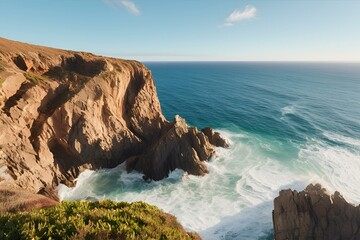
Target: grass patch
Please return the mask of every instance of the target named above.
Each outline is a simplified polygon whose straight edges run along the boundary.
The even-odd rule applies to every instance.
[[[176,220],[176,218],[163,212],[156,207],[141,202],[129,203],[121,202],[119,203],[108,200],[96,202],[83,201],[69,202],[65,201],[51,208],[22,213],[8,213],[0,216],[0,239],[99,239],[103,240],[108,239],[193,239],[200,239],[198,235],[193,233],[187,233]]]
[[[1,186],[0,184],[0,214],[20,212],[21,211],[29,211],[32,209],[36,209],[49,207],[56,206],[57,202],[44,196],[32,193],[24,190],[11,187]],[[5,177],[0,177],[0,182],[6,180]],[[8,170],[5,171],[8,172]],[[1,235],[0,238],[1,240]]]
[[[43,81],[45,81],[48,79],[45,76],[37,75],[30,73],[25,73],[24,75],[26,79],[35,85],[37,85]]]

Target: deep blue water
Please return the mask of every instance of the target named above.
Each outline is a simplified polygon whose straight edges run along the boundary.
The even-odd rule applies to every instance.
[[[350,137],[360,138],[360,64],[318,63],[148,63],[147,65],[153,73],[163,111],[166,117],[171,120],[177,114],[186,118],[190,125],[202,127],[209,126],[216,128],[237,129],[258,134],[275,136],[283,140],[306,141],[307,137],[319,136],[324,130]],[[297,112],[289,113],[285,121],[281,118],[285,107],[293,109]]]
[[[126,174],[121,166],[115,169],[83,173],[75,189],[62,189],[61,194],[64,199],[91,198],[109,198],[120,201],[146,201],[174,214],[188,230],[198,231],[204,239],[262,239],[271,238],[272,225],[271,220],[272,201],[280,189],[287,188],[303,189],[308,183],[319,182],[331,191],[338,190],[351,202],[360,203],[360,132],[360,64],[350,63],[273,63],[236,62],[232,63],[145,63],[152,72],[163,112],[167,119],[172,120],[177,113],[186,119],[188,124],[200,128],[207,126],[218,130],[231,141],[231,149],[218,149],[218,156],[209,162],[210,173],[204,177],[186,176],[182,171],[177,171],[164,181],[145,184],[142,180],[140,174]]]

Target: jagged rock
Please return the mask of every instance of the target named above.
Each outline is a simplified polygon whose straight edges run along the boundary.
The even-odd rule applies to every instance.
[[[211,144],[218,147],[228,148],[229,146],[229,144],[227,140],[221,137],[220,133],[216,132],[212,129],[207,127],[207,128],[202,129],[202,131],[208,139]]]
[[[219,135],[211,130],[199,132],[194,128],[188,127],[183,119],[177,116],[173,122],[167,122],[162,113],[151,73],[142,63],[98,56],[88,53],[67,51],[21,43],[0,38],[0,185],[15,185],[36,193],[40,193],[50,196],[55,196],[53,191],[60,182],[69,186],[73,185],[73,180],[85,169],[111,168],[126,161],[128,170],[136,170],[145,174],[145,178],[158,180],[167,176],[170,171],[180,168],[192,174],[203,175],[208,172],[204,162],[214,154],[214,146],[224,145]]]
[[[176,115],[174,120],[165,130],[146,150],[144,154],[127,162],[127,168],[130,170],[135,169],[145,174],[144,178],[158,180],[163,178],[163,176],[167,176],[169,172],[175,170],[176,168],[185,169],[189,174],[198,175],[205,175],[208,171],[206,165],[202,162],[209,159],[214,153],[213,147],[202,132],[198,132],[197,128],[191,128],[187,126],[185,120]],[[150,163],[149,159],[153,159]]]
[[[360,207],[348,203],[337,191],[332,195],[327,194],[325,189],[318,184],[314,185],[310,184],[304,191],[299,192],[288,189],[280,191],[280,195],[274,201],[273,221],[274,227],[274,235],[276,240],[295,239],[360,239]]]

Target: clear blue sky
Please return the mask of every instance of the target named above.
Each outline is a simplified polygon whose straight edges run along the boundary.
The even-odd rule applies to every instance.
[[[282,60],[360,61],[360,0],[340,0],[334,1],[316,0],[183,0],[16,0],[0,0],[1,19],[0,24],[0,36],[19,41],[67,49],[87,51],[103,55],[142,60],[257,60],[261,61]]]

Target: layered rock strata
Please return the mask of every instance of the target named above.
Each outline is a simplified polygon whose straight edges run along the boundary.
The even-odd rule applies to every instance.
[[[360,207],[350,204],[341,196],[339,192],[335,192],[333,195],[329,195],[319,184],[315,185],[310,184],[304,191],[299,192],[290,190],[282,190],[279,195],[274,201],[273,221],[274,227],[274,235],[276,240],[295,239],[330,239],[360,239]]]
[[[35,193],[40,193],[57,198],[54,189],[60,183],[71,186],[75,178],[85,169],[111,168],[126,161],[127,171],[136,170],[143,173],[145,179],[159,180],[167,176],[171,170],[179,168],[191,174],[205,175],[208,171],[204,162],[213,155],[215,146],[227,147],[227,143],[221,136],[210,129],[199,131],[186,125],[185,120],[177,116],[172,122],[167,121],[162,114],[151,73],[142,63],[98,56],[88,53],[68,51],[20,43],[0,38],[0,185],[15,185]]]

